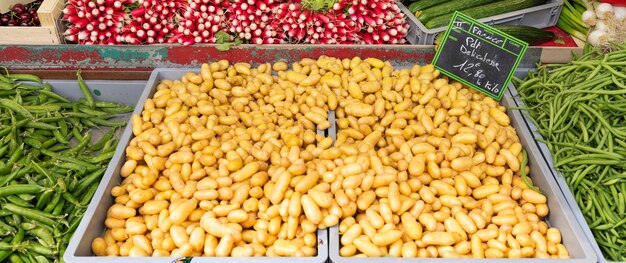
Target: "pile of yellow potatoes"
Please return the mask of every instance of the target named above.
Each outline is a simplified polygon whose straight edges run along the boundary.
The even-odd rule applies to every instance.
[[[431,64],[395,70],[390,63],[374,58],[339,59],[321,56],[318,60],[304,59],[291,65],[281,62],[262,64],[255,68],[246,63],[215,62],[203,65],[199,74],[189,72],[179,80],[162,80],[151,99],[146,100],[142,114],[133,116],[131,121],[134,137],[126,149],[126,160],[121,169],[122,183],[111,190],[116,202],[108,211],[104,236],[93,240],[92,249],[97,256],[273,256],[311,257],[317,254],[317,230],[339,225],[341,256],[479,258],[566,258],[570,256],[561,241],[560,230],[550,227],[542,220],[548,213],[546,196],[533,190],[522,178],[528,173],[522,146],[503,107],[488,97],[440,75]],[[328,119],[328,111],[335,111],[337,118],[336,140],[318,133],[332,126]]]

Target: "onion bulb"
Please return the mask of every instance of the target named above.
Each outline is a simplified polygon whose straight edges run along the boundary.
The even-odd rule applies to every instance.
[[[621,7],[615,6],[614,8],[613,6],[614,15],[614,19],[620,21],[624,21],[626,18],[626,7]]]
[[[596,15],[592,10],[586,10],[586,11],[582,13],[582,20],[586,25],[591,26],[595,26],[597,22]]]
[[[598,20],[595,26],[594,30],[599,31],[607,32],[609,31],[609,27],[608,26],[603,19],[599,21]]]
[[[596,8],[596,15],[598,19],[610,19],[613,15],[613,7],[611,4],[605,3],[600,3]]]
[[[597,30],[593,30],[589,35],[587,40],[592,46],[599,47],[603,46],[607,44],[609,39],[608,33],[605,31]]]

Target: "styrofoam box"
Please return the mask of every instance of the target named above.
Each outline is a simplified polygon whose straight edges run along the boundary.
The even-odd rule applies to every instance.
[[[550,213],[546,218],[549,226],[558,228],[561,232],[563,243],[569,251],[571,259],[536,259],[532,258],[516,259],[468,259],[464,258],[452,259],[430,258],[395,258],[391,257],[369,258],[343,257],[339,256],[340,238],[337,225],[329,230],[330,249],[330,261],[336,263],[411,263],[415,262],[430,263],[451,263],[455,262],[472,263],[497,262],[534,263],[564,262],[589,263],[597,262],[596,254],[590,246],[590,242],[585,235],[582,227],[576,219],[552,174],[543,157],[532,136],[524,126],[522,117],[519,111],[509,109],[507,112],[511,120],[511,125],[515,127],[521,143],[528,153],[528,162],[531,171],[530,175],[534,182],[547,197]],[[508,107],[515,106],[509,94],[506,94],[500,104]]]
[[[519,128],[526,129],[535,142],[535,145],[539,148],[544,158],[545,165],[549,167],[549,169],[561,190],[574,216],[583,228],[583,232],[590,241],[592,247],[598,258],[598,262],[602,263],[611,262],[615,262],[606,260],[601,250],[592,233],[590,228],[583,215],[581,210],[576,201],[574,196],[566,182],[565,178],[556,171],[552,156],[546,144],[536,141],[543,138],[541,134],[537,130],[537,128],[533,121],[524,115],[528,113],[524,110],[516,110],[521,112],[521,114],[514,116],[521,118],[515,121],[524,124]],[[513,85],[510,85],[508,92],[510,97],[511,104],[522,108],[524,105],[517,91]]]
[[[545,4],[515,11],[480,19],[478,21],[491,25],[497,24],[520,25],[532,26],[538,28],[544,28],[556,25],[563,5],[563,0],[548,0]],[[409,43],[416,45],[431,45],[435,43],[436,38],[439,34],[447,29],[447,26],[431,29],[426,28],[408,9],[408,8],[400,3],[398,5],[406,16],[406,20],[410,27],[406,37]]]
[[[132,127],[128,124],[121,138],[115,153],[107,169],[100,185],[94,196],[64,255],[65,262],[72,263],[88,263],[92,262],[105,263],[120,263],[124,262],[137,263],[173,262],[178,258],[172,257],[100,257],[94,256],[91,249],[92,240],[104,234],[106,228],[104,224],[108,208],[115,202],[110,193],[113,187],[120,184],[122,178],[119,173],[121,167],[125,161],[125,149],[132,137]],[[110,87],[121,91],[116,96],[123,97],[124,102],[136,104],[134,114],[141,114],[145,101],[155,93],[157,86],[161,80],[168,79],[172,80],[179,79],[188,71],[199,72],[199,69],[154,69],[146,85],[136,89],[125,91],[127,87]],[[328,237],[327,230],[319,230],[317,234],[318,240],[317,255],[312,257],[277,258],[273,257],[194,257],[192,263],[219,263],[223,262],[268,263],[280,261],[298,263],[324,263],[328,257]],[[117,101],[113,97],[111,100]]]

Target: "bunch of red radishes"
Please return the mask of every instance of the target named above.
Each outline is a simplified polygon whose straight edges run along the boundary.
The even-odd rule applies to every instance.
[[[64,34],[66,39],[70,42],[74,42],[82,44],[120,44],[125,42],[122,38],[122,31],[125,25],[129,21],[128,6],[133,4],[133,0],[69,0],[63,12],[63,19],[67,22],[68,27]]]
[[[228,33],[230,37],[229,41],[236,39],[253,44],[301,43],[314,44],[393,44],[404,43],[408,27],[403,14],[393,0],[202,0],[69,0],[64,12],[64,19],[69,26],[64,35],[68,41],[83,44],[143,44],[176,43],[187,45],[198,43],[213,43],[224,41],[224,37],[215,38],[218,32]]]

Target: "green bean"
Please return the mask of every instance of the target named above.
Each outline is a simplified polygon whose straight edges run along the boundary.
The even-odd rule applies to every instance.
[[[9,146],[7,145],[0,147],[0,159],[8,150]]]
[[[54,193],[54,191],[52,190],[46,190],[48,191],[44,191],[39,197],[35,206],[38,210],[43,210],[45,207],[52,197]]]
[[[112,138],[114,137],[116,129],[109,129],[109,131],[103,135],[99,141],[95,144],[91,145],[89,148],[92,150],[96,151],[102,149],[107,141]]]
[[[93,97],[81,75],[81,71],[79,69],[77,72],[78,83],[81,90],[86,99],[88,107],[92,109],[95,107],[95,101]]]
[[[58,129],[58,127],[44,122],[40,122],[30,121],[23,126],[30,128],[40,129],[47,130],[54,130]]]
[[[108,113],[100,111],[95,110],[87,107],[79,106],[79,108],[78,108],[80,112],[93,116],[104,116],[108,115]]]
[[[32,85],[23,83],[19,83],[16,87],[18,89],[24,90],[35,91],[42,89],[44,87]]]
[[[59,131],[63,137],[66,137],[68,134],[68,128],[67,123],[63,120],[58,120],[57,123],[60,129],[59,130]]]
[[[71,147],[69,145],[59,144],[52,146],[46,149],[50,151],[56,152],[68,149]]]
[[[0,74],[0,82],[11,83],[12,85],[15,81],[2,74]]]
[[[42,246],[42,245],[37,244],[33,243],[29,243],[25,245],[25,249],[26,248],[40,254],[48,256],[53,256],[54,254],[54,253],[51,248]]]
[[[527,154],[525,150],[523,150],[522,153],[522,161],[520,169],[521,176],[523,179],[525,183],[529,188],[538,193],[541,193],[538,188],[531,183],[528,178],[526,174],[527,160],[528,162]]]
[[[66,152],[64,153],[67,155],[77,153],[83,150],[89,143],[92,137],[92,135],[91,131],[88,131],[86,135],[82,138],[80,139],[79,144],[78,144]]]
[[[83,205],[73,196],[69,193],[67,192],[63,192],[62,195],[63,198],[68,202],[72,204],[77,207],[82,207]]]
[[[56,165],[58,166],[58,167],[73,171],[75,171],[81,174],[83,174],[87,171],[86,167],[80,165],[75,163],[62,162]]]
[[[108,161],[109,160],[114,156],[115,152],[111,151],[107,151],[109,152],[104,152],[97,156],[91,159],[90,162],[95,163],[100,163],[104,161]]]
[[[60,217],[48,213],[33,209],[20,207],[12,204],[2,204],[2,208],[10,211],[20,216],[31,219],[46,225],[50,226],[54,226],[57,222],[54,220]]]
[[[62,212],[65,205],[65,200],[64,198],[60,200],[59,201],[59,202],[54,208],[52,212],[52,215],[57,215],[55,216],[61,215]],[[73,207],[71,206],[66,207],[69,209],[73,209]]]
[[[7,91],[13,91],[11,90],[15,89],[15,84],[11,83],[4,82],[0,82],[0,90]]]
[[[89,202],[97,190],[98,189],[98,185],[96,184],[91,184],[89,188],[81,201],[80,200],[81,205],[86,206]]]
[[[117,144],[118,139],[116,136],[112,136],[112,137],[105,141],[103,145],[102,146],[102,152],[105,152],[112,148],[114,149],[115,147],[116,142]],[[116,128],[111,128],[114,129]]]
[[[52,136],[53,136],[52,132],[48,130],[42,130],[34,129],[29,135],[28,133],[29,137],[30,137],[37,140],[42,143],[46,141]],[[28,132],[28,131],[29,130],[25,131]]]
[[[28,208],[35,207],[28,202],[16,196],[12,196],[14,195],[5,197],[5,199],[9,201],[11,203],[19,206]]]
[[[0,220],[0,229],[5,231],[7,233],[11,235],[14,235],[16,231],[13,227],[7,224],[2,220]]]
[[[7,99],[0,99],[0,106],[1,106],[10,110],[24,117],[31,118],[33,118],[32,114],[26,109],[21,105],[14,101]]]
[[[40,83],[42,83],[42,79],[37,76],[29,74],[9,74],[6,76],[14,81],[30,81]]]
[[[61,199],[62,197],[62,192],[58,191],[55,191],[51,200],[41,211],[48,212],[48,213],[52,212]]]
[[[45,150],[42,150],[42,153],[46,155],[51,157],[51,158],[65,162],[71,163],[85,167],[85,169],[96,169],[99,167],[92,163],[79,160],[75,158],[59,155],[53,152]]]
[[[81,128],[75,125],[72,129],[72,135],[74,138],[75,139],[80,142],[81,141],[83,140],[83,137],[81,133]]]
[[[46,229],[42,227],[35,227],[35,228],[29,231],[29,233],[37,237],[42,241],[44,246],[50,247],[55,244],[54,243],[54,238],[52,237],[52,233]]]
[[[89,120],[96,124],[109,127],[122,127],[126,125],[128,123],[126,122],[115,122],[106,120],[99,118],[93,118]]]
[[[35,263],[50,263],[50,261],[45,257],[41,255],[38,255],[34,256],[34,257],[36,261]],[[64,254],[60,253],[58,254],[62,255]],[[63,263],[62,259],[61,262],[62,263]],[[32,253],[34,252],[29,252]]]
[[[45,95],[50,98],[54,99],[60,102],[64,102],[68,103],[71,102],[71,101],[64,97],[57,94],[52,91],[50,91],[43,89],[44,90],[39,90],[39,93]]]
[[[80,120],[81,123],[88,127],[96,127],[97,125],[96,123],[91,120],[93,119],[89,119],[85,118]]]
[[[38,185],[10,185],[8,186],[0,187],[0,197],[5,196],[23,194],[33,194],[40,193],[44,191],[44,188]]]
[[[9,166],[13,164],[18,161],[22,154],[23,153],[24,145],[21,145],[21,146],[14,150],[7,162],[7,166]]]
[[[134,109],[135,108],[129,105],[122,105],[116,104],[119,106],[113,107],[103,107],[99,109],[103,111],[104,112],[118,114],[128,113],[133,112]]]
[[[66,136],[62,135],[60,130],[53,130],[53,134],[57,142],[58,142],[62,144],[67,144],[70,142],[64,137]]]
[[[67,117],[87,118],[91,118],[94,117],[93,115],[81,112],[64,112],[63,115]]]
[[[24,138],[24,142],[28,145],[32,147],[32,148],[39,149],[42,147],[42,143],[39,141],[35,139],[31,138]]]
[[[92,172],[88,175],[82,178],[79,182],[76,188],[76,193],[72,193],[77,196],[81,194],[84,190],[91,185],[98,185],[94,183],[101,179],[102,176],[106,170],[106,168],[100,168],[97,170]]]
[[[58,104],[49,104],[45,105],[34,105],[24,106],[25,109],[32,113],[44,113],[57,111],[61,109],[61,106]]]

